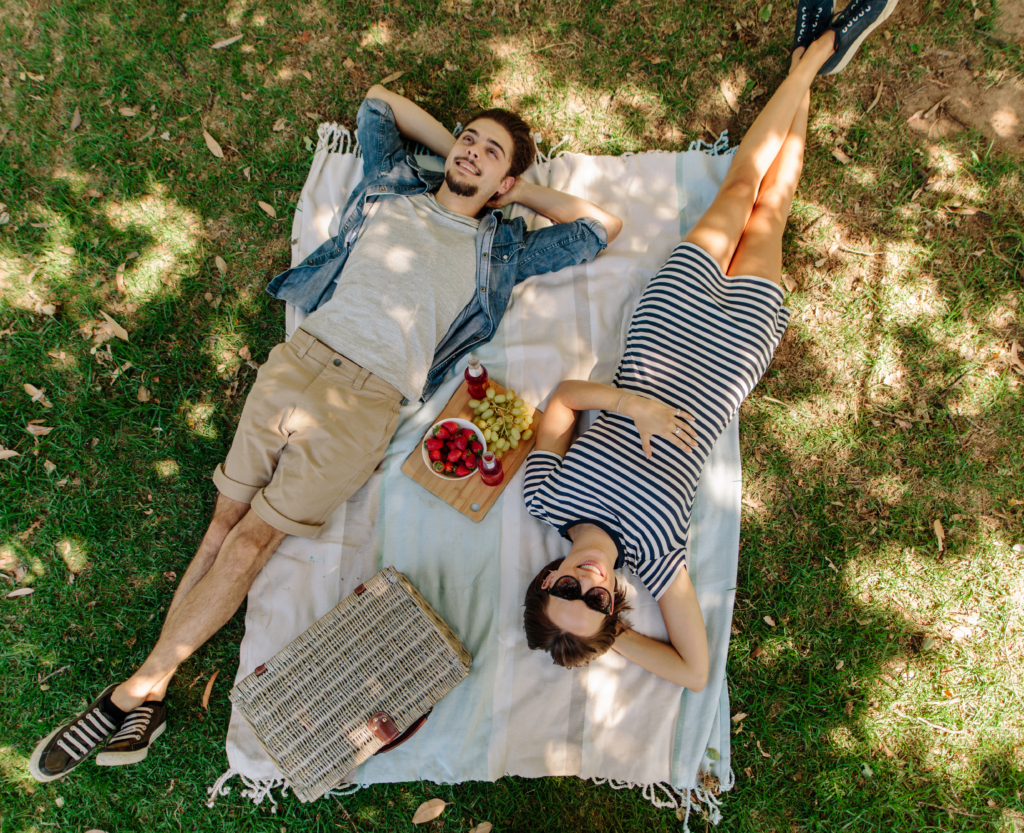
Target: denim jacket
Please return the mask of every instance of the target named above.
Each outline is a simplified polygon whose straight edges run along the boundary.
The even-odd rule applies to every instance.
[[[599,221],[588,218],[527,232],[524,219],[505,220],[499,209],[485,209],[476,238],[476,289],[472,300],[459,314],[437,348],[421,399],[426,401],[461,357],[492,338],[507,307],[513,288],[528,277],[565,268],[594,258],[607,246],[607,231]],[[362,150],[364,177],[351,194],[343,210],[338,235],[324,243],[301,264],[278,275],[267,285],[267,292],[277,299],[288,301],[308,313],[329,301],[363,222],[365,202],[371,200],[436,191],[443,181],[443,173],[422,168],[404,147],[390,105],[379,99],[366,99],[360,107],[357,118],[357,137]]]

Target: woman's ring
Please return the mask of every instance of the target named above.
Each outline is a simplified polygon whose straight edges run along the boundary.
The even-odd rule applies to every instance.
[[[673,433],[677,435],[681,433],[681,428],[679,427],[677,427]]]
[[[674,416],[679,417],[681,413],[681,409],[677,409]]]

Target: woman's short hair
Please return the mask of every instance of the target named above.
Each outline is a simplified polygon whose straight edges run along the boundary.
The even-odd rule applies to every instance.
[[[536,151],[530,129],[526,122],[517,114],[511,111],[500,108],[492,108],[474,114],[467,123],[467,127],[471,126],[472,122],[482,119],[489,119],[497,123],[509,133],[512,139],[513,147],[510,156],[510,168],[506,176],[518,177],[534,163]]]
[[[544,650],[550,653],[555,664],[568,668],[583,666],[607,652],[613,646],[620,624],[620,616],[630,610],[624,591],[617,582],[615,587],[613,613],[606,617],[599,631],[591,637],[582,637],[564,631],[552,622],[546,611],[550,596],[541,586],[548,574],[558,569],[565,558],[560,558],[548,564],[532,580],[527,590],[525,600],[524,627],[529,648],[535,650]],[[623,617],[621,624],[628,628],[628,623]]]

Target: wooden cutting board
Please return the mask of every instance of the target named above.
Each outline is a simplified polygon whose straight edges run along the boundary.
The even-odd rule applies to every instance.
[[[480,478],[479,469],[470,477],[463,480],[452,480],[440,477],[433,473],[424,462],[421,449],[422,437],[403,465],[402,472],[465,515],[478,522],[484,517],[535,445],[536,435],[544,414],[526,402],[523,407],[533,416],[532,429],[534,433],[529,440],[521,441],[517,449],[510,449],[501,458],[504,474],[503,483],[493,487],[485,485]],[[468,383],[463,381],[434,423],[451,418],[473,419],[473,409],[469,407]],[[506,389],[492,379],[487,384],[499,394],[505,393]]]

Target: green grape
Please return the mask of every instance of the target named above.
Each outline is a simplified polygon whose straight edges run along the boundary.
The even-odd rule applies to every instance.
[[[514,441],[518,441],[521,437],[521,432],[517,429],[512,429],[511,434],[511,439]]]
[[[486,395],[488,399],[492,399],[493,400],[495,398],[496,392],[494,388],[490,388],[486,391]]]
[[[482,419],[477,419],[474,424],[479,428],[483,430],[487,427],[486,422]]]
[[[517,439],[513,439],[510,441],[510,445],[511,449],[514,449],[518,448],[519,442]]]
[[[500,404],[505,403],[506,399],[506,395],[502,394],[499,394],[494,397],[494,402]]]
[[[513,408],[511,413],[516,416],[519,416],[523,414],[523,409],[519,407],[515,408]]]
[[[518,408],[522,408],[525,404],[523,399],[519,398],[518,398],[514,400],[514,406]]]
[[[482,412],[481,417],[486,420],[490,419],[494,414],[494,408],[489,408]]]
[[[471,399],[468,403],[469,407],[474,409],[478,407],[480,405],[480,401],[475,399]]]
[[[507,390],[506,392],[506,396],[509,400],[510,401],[514,398],[515,394],[515,390]]]
[[[533,436],[533,432],[532,429],[527,429],[522,435],[522,439],[524,440],[528,440]]]

